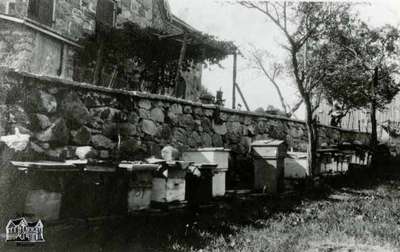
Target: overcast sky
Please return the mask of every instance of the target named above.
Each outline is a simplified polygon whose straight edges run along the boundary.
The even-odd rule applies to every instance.
[[[282,62],[285,58],[285,51],[277,44],[284,39],[281,34],[263,15],[251,10],[235,5],[223,3],[223,0],[168,0],[173,13],[194,27],[202,31],[216,36],[221,39],[234,41],[243,51],[251,45],[257,48],[266,49],[276,57],[271,58],[271,62],[275,61]],[[275,90],[272,85],[264,76],[253,70],[249,69],[248,63],[245,59],[238,57],[238,75],[237,80],[251,109],[254,110],[259,107],[265,108],[269,105],[281,108],[279,100]],[[374,26],[379,26],[388,23],[393,25],[400,26],[400,0],[382,0],[370,2],[357,8],[364,19]],[[224,97],[226,100],[226,106],[231,107],[232,95],[232,56],[222,62],[223,70],[217,66],[213,66],[203,71],[203,85],[213,93],[220,89],[224,92]],[[289,79],[284,80],[282,91],[289,104],[294,104],[298,98],[294,85]],[[298,118],[303,118],[304,113],[301,109],[297,114]],[[243,104],[238,96],[237,101]]]

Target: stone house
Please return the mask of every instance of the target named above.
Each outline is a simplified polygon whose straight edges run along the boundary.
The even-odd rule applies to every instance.
[[[0,64],[19,70],[42,75],[56,76],[66,79],[74,79],[74,72],[75,66],[74,55],[82,46],[77,42],[85,34],[94,34],[97,20],[112,22],[113,26],[118,28],[128,21],[137,24],[141,27],[150,27],[162,30],[169,34],[178,34],[186,30],[195,31],[195,29],[175,16],[171,13],[166,0],[52,0],[0,0]],[[201,91],[201,66],[197,66],[194,70],[181,74],[187,83],[185,99],[194,100]]]

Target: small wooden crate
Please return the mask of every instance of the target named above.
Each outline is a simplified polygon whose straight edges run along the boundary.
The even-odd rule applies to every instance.
[[[77,166],[71,163],[64,162],[42,161],[27,162],[11,161],[11,164],[24,174],[26,180],[23,186],[27,186],[23,212],[27,215],[47,221],[59,220],[62,205],[65,205],[64,200],[65,192],[62,185],[68,175],[77,174],[81,170]]]
[[[119,164],[119,168],[126,169],[126,175],[129,179],[128,186],[128,193],[127,198],[128,208],[128,212],[132,212],[140,210],[149,209],[151,202],[153,173],[160,165],[152,164],[144,164],[128,162],[124,162]]]
[[[185,199],[185,194],[186,180],[185,182],[186,171],[179,162],[174,162],[170,164],[165,164],[165,170],[154,177],[152,181],[152,193],[151,200],[157,203],[166,203],[184,201]]]
[[[229,156],[230,150],[222,148],[199,148],[201,149],[190,150],[182,153],[182,159],[186,161],[192,161],[198,163],[213,163],[217,164],[217,168],[215,170],[212,180],[212,193],[213,197],[224,196],[226,189],[226,173],[228,170]]]

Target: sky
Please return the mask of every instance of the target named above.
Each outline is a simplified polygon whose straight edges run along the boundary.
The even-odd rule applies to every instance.
[[[223,0],[169,0],[169,4],[173,13],[197,29],[215,36],[219,39],[233,41],[243,51],[247,51],[250,47],[268,51],[271,55],[268,62],[278,62],[283,63],[288,55],[279,44],[285,40],[280,32],[265,16],[254,11],[234,4],[230,4]],[[260,107],[265,109],[269,104],[281,109],[279,98],[272,84],[258,71],[252,68],[246,58],[238,57],[238,66],[237,81],[252,111]],[[386,24],[391,24],[400,27],[400,0],[375,0],[357,7],[361,17],[372,26],[380,26]],[[218,90],[223,90],[226,107],[232,107],[232,77],[233,61],[231,56],[220,63],[222,68],[216,65],[203,69],[202,84],[214,94]],[[299,98],[293,80],[289,78],[281,78],[279,83],[282,87],[282,92],[287,102],[291,105],[295,104]],[[299,109],[295,116],[300,119],[304,118],[304,109]],[[237,102],[243,104],[237,93]]]

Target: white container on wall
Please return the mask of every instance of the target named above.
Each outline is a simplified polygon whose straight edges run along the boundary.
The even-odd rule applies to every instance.
[[[196,163],[214,163],[218,165],[214,173],[212,180],[212,191],[213,197],[224,196],[226,191],[226,172],[228,171],[230,150],[222,148],[198,148],[200,149],[190,150],[182,153],[182,159],[185,161],[192,161]]]

